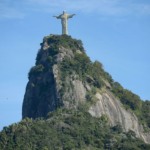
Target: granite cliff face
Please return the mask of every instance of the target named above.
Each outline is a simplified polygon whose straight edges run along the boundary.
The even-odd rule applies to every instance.
[[[81,41],[73,39],[69,36],[64,35],[62,36],[55,35],[51,35],[44,38],[41,44],[41,48],[37,54],[36,63],[34,67],[32,67],[29,73],[29,81],[27,85],[25,94],[23,102],[22,115],[23,118],[27,117],[31,118],[46,117],[48,113],[55,110],[60,107],[63,107],[69,109],[74,109],[78,110],[79,107],[82,107],[88,111],[93,117],[97,117],[106,116],[110,125],[113,126],[120,124],[125,132],[127,132],[131,130],[135,132],[136,136],[140,138],[146,142],[146,143],[150,143],[150,133],[148,132],[145,133],[143,126],[139,121],[138,117],[135,114],[131,109],[126,109],[117,96],[112,92],[114,82],[108,73],[103,70],[101,63],[97,62],[92,63],[86,54]]]
[[[70,59],[68,60],[74,59],[75,55],[77,54],[82,55],[84,52],[81,41],[72,40],[70,37],[63,35],[65,36],[56,36],[50,35],[52,36],[46,37],[44,39],[42,44],[41,42],[41,48],[37,54],[36,65],[32,67],[29,73],[29,81],[27,85],[23,103],[23,109],[22,114],[23,118],[28,117],[35,118],[40,117],[44,117],[46,116],[48,112],[56,110],[57,108],[62,106],[65,107],[70,108],[75,107],[77,106],[79,102],[85,101],[86,91],[85,85],[83,84],[82,80],[79,79],[79,75],[74,72],[74,73],[66,75],[62,75],[64,70],[63,69],[61,63],[66,59]],[[74,47],[72,50],[69,46],[69,41],[66,40],[70,40],[70,42],[74,42],[75,43],[70,43],[72,47]]]
[[[101,117],[102,115],[106,115],[108,118],[109,122],[111,126],[116,126],[114,125],[120,124],[125,132],[131,131],[130,130],[135,132],[137,137],[142,139],[144,142],[149,143],[150,143],[150,133],[145,133],[142,125],[140,124],[138,119],[134,113],[129,110],[126,110],[120,102],[110,91],[106,90],[104,93],[100,94],[101,93],[96,93],[96,96],[98,100],[95,105],[90,106],[89,112],[92,116],[97,117]]]

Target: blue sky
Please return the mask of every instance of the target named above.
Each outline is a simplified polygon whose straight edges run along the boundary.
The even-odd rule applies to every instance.
[[[61,34],[61,26],[60,21],[52,17],[54,15],[59,15],[64,9],[69,13],[77,13],[74,18],[69,20],[69,32],[72,37],[82,40],[87,53],[93,61],[98,60],[103,63],[104,69],[111,74],[114,80],[119,82],[126,88],[137,94],[144,100],[150,100],[150,64],[150,0],[91,0],[93,1],[85,0],[59,0],[59,2],[55,0],[0,0],[0,66],[1,70],[0,79],[0,131],[4,125],[6,126],[21,120],[21,108],[26,85],[28,81],[28,73],[30,68],[34,65],[37,52],[44,36],[51,34]]]

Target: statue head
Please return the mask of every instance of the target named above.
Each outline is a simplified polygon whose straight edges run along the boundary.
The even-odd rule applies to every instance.
[[[63,13],[64,14],[67,12],[64,10]]]

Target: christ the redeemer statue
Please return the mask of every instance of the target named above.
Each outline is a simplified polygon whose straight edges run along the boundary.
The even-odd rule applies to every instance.
[[[52,16],[55,17],[58,19],[61,19],[62,29],[62,34],[68,34],[68,19],[73,17],[75,14],[69,15],[71,14],[67,14],[64,10],[63,13],[58,16]]]

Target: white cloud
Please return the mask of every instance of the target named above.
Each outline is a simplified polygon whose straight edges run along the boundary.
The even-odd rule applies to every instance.
[[[85,13],[95,13],[106,16],[113,16],[132,15],[149,15],[150,13],[150,3],[144,3],[145,0],[142,1],[142,3],[139,3],[140,0],[92,0],[93,1],[85,0],[36,0],[15,0],[15,2],[12,2],[12,0],[1,0],[0,5],[0,17],[15,18],[19,18],[23,17],[25,13],[32,11],[37,11],[53,13],[57,13],[63,10],[71,11],[71,12],[75,11],[79,11]],[[18,7],[20,3],[22,7]],[[13,4],[11,7],[10,3]]]

